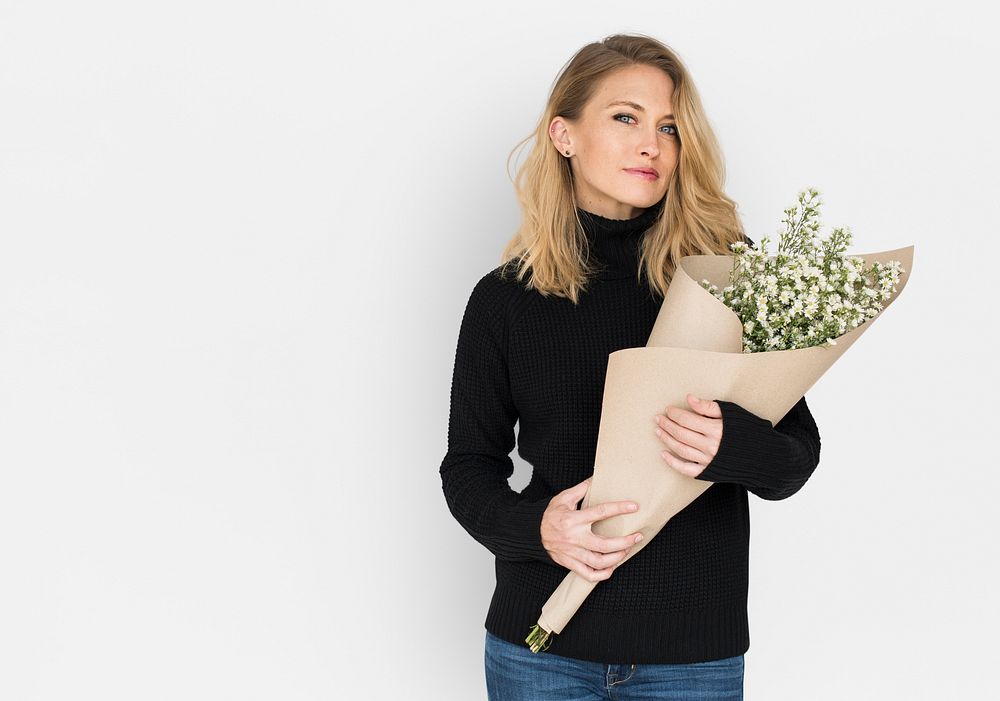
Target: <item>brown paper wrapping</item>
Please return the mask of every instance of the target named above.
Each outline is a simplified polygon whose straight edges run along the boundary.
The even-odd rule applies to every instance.
[[[702,255],[682,257],[666,294],[646,347],[625,349],[610,353],[604,392],[593,478],[581,508],[609,501],[632,500],[641,505],[637,513],[619,515],[593,523],[592,531],[602,536],[617,537],[641,531],[644,539],[633,547],[628,559],[637,555],[674,516],[714,484],[686,476],[669,467],[659,454],[665,447],[653,430],[652,417],[670,405],[690,410],[685,396],[689,392],[703,399],[720,399],[736,403],[776,425],[830,366],[872,325],[901,293],[912,270],[913,246],[868,254],[848,254],[864,257],[865,263],[899,261],[903,269],[895,291],[875,316],[836,339],[836,345],[752,353],[742,353],[742,324],[737,315],[698,283],[705,278],[721,289],[728,285],[734,256]],[[571,570],[544,606],[537,625],[551,633],[560,633],[596,585]]]

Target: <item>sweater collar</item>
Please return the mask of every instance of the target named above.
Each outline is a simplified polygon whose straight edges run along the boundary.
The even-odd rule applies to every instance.
[[[644,233],[659,215],[662,210],[666,196],[635,217],[622,220],[606,218],[577,207],[577,212],[590,247],[591,259],[595,259],[609,274],[619,276],[634,275],[638,266],[639,250]]]

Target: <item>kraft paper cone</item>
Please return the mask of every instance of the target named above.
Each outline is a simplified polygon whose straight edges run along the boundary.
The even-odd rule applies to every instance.
[[[669,405],[689,409],[685,394],[734,402],[776,425],[806,392],[900,295],[912,270],[913,246],[868,254],[849,254],[864,257],[865,263],[899,261],[903,269],[895,291],[876,315],[828,344],[808,348],[751,353],[742,353],[742,324],[737,315],[698,283],[705,278],[721,289],[728,285],[734,257],[715,254],[682,257],[662,304],[646,347],[623,349],[610,354],[604,392],[593,478],[582,506],[629,499],[641,505],[636,513],[619,515],[593,523],[592,531],[602,536],[617,537],[641,531],[644,539],[634,546],[628,558],[635,557],[674,516],[714,484],[683,475],[665,464],[660,455],[663,445],[650,429],[652,417]],[[560,633],[596,585],[571,571],[545,604],[537,625],[527,641],[536,652],[550,633]]]

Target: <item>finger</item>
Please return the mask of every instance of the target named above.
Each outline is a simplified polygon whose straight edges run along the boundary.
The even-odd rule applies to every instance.
[[[574,486],[563,491],[565,502],[574,507],[575,508],[576,504],[583,499],[592,481],[593,477],[592,476]]]
[[[614,502],[605,502],[588,507],[579,511],[577,523],[591,523],[622,514],[631,513],[635,513],[638,509],[638,504],[631,501],[618,501]]]
[[[578,574],[586,580],[590,582],[598,582],[610,578],[613,571],[612,567],[601,569],[595,569],[575,558],[570,558],[570,569]]]
[[[573,554],[578,560],[584,563],[593,569],[600,570],[616,566],[622,562],[631,552],[631,548],[616,551],[609,553],[601,553],[592,551],[585,548],[578,547],[574,547]]]
[[[676,442],[698,450],[707,458],[711,447],[715,444],[711,436],[690,429],[676,422],[668,416],[658,415],[656,423],[659,429],[656,434],[660,439],[666,443],[668,437],[672,437]],[[684,456],[693,458],[696,456]]]
[[[611,537],[600,536],[591,532],[591,537],[585,538],[584,546],[593,551],[600,553],[610,553],[620,551],[630,547],[642,541],[642,533],[635,533],[627,536]]]
[[[705,469],[705,465],[691,462],[683,460],[673,455],[667,451],[662,451],[661,456],[668,465],[680,473],[690,477],[696,477]]]
[[[687,400],[694,410],[700,414],[713,418],[721,418],[721,408],[716,401],[701,398],[691,393],[687,393]]]
[[[657,423],[657,436],[676,454],[687,459],[698,460],[703,457],[708,458],[713,444],[713,437],[690,429],[665,416],[659,416]],[[689,453],[692,449],[698,451],[699,455]],[[684,450],[678,450],[679,446],[683,446]]]
[[[661,430],[659,434],[662,441],[672,453],[678,457],[688,461],[707,464],[710,460],[709,454],[694,446],[682,442],[669,433]]]
[[[668,406],[664,412],[664,415],[676,423],[698,433],[704,434],[711,433],[713,422],[722,420],[707,417],[697,413],[689,411],[685,409],[672,406]]]

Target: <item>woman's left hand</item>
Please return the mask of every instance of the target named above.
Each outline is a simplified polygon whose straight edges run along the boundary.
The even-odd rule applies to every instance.
[[[655,415],[656,432],[668,449],[661,454],[666,463],[675,470],[689,477],[696,477],[703,471],[716,455],[720,444],[723,424],[721,410],[717,402],[698,398],[688,392],[686,399],[695,412],[670,406],[666,408],[665,413]]]

